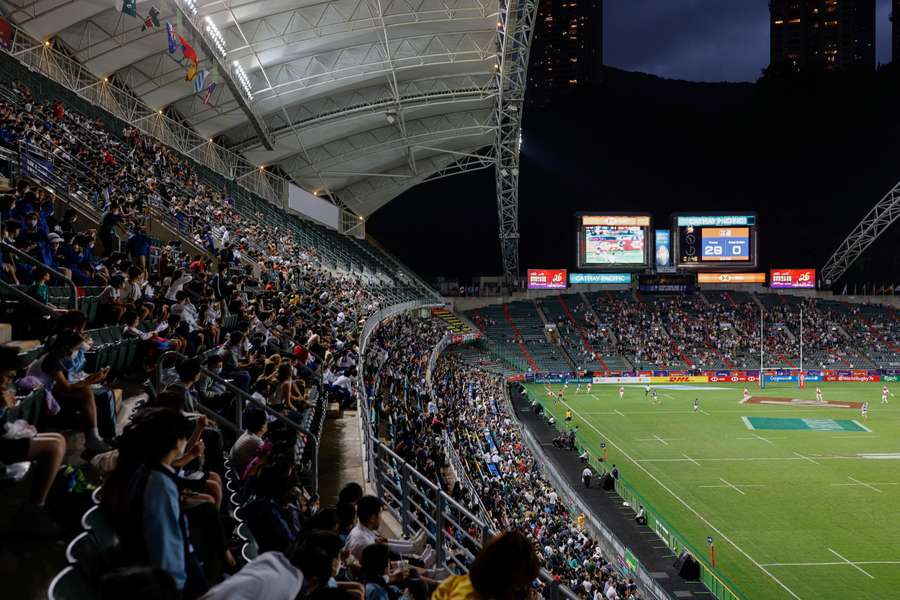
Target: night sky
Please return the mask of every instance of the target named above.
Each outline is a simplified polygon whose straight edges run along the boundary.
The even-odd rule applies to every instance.
[[[601,85],[558,98],[542,109],[525,108],[519,206],[521,272],[528,268],[575,268],[575,218],[577,211],[647,211],[653,215],[654,226],[667,227],[671,213],[691,211],[758,211],[760,218],[760,269],[821,267],[858,221],[900,178],[900,69],[787,83],[757,82],[768,61],[767,1],[763,0],[605,0],[605,59],[608,65]],[[428,281],[440,275],[463,279],[500,273],[496,196],[493,169],[417,185],[369,218],[366,230]],[[859,281],[900,281],[900,227],[896,223],[854,266],[850,276]],[[878,61],[890,62],[889,0],[878,0]]]
[[[627,70],[651,73],[662,77],[700,81],[755,81],[768,63],[769,41],[768,0],[604,0],[604,64]],[[886,63],[891,61],[890,23],[889,19],[891,0],[876,0],[876,14],[877,62]]]

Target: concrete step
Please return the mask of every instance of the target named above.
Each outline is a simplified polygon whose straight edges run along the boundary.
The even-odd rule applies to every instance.
[[[2,345],[16,348],[19,353],[23,353],[34,349],[41,345],[41,342],[38,340],[15,340],[3,343]]]

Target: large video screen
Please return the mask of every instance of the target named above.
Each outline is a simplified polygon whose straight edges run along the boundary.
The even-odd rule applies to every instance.
[[[648,266],[649,248],[651,244],[649,215],[615,215],[579,214],[578,219],[578,263],[580,268],[602,269],[607,268],[642,268]]]
[[[675,254],[677,266],[684,268],[708,269],[756,268],[758,251],[756,215],[750,214],[739,215],[733,214],[721,215],[674,215],[673,220],[675,232]]]

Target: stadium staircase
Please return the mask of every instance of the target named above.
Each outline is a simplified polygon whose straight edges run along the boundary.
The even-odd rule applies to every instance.
[[[588,363],[584,366],[588,369],[593,370],[596,366],[600,368],[604,371],[610,370],[603,358],[595,354],[594,350],[583,325],[576,317],[570,309],[564,296],[560,293],[558,300],[563,312],[568,320],[576,330],[584,346],[586,352],[585,361]]]
[[[532,371],[536,372],[540,371],[537,364],[528,351],[524,340],[518,328],[514,323],[512,314],[509,305],[505,303],[502,305],[503,315],[511,330],[515,340],[522,354],[527,361]]]
[[[456,334],[462,334],[471,333],[471,328],[453,313],[443,308],[437,308],[432,310],[432,315],[437,318],[445,322],[450,332]]]
[[[525,372],[532,368],[524,353],[517,346],[519,342],[515,334],[506,319],[503,305],[492,305],[469,313],[469,317],[482,328],[483,334],[492,342],[491,349],[500,360],[516,372]]]
[[[535,305],[532,301],[519,301],[506,304],[508,313],[521,338],[528,352],[538,367],[538,371],[566,371],[573,370],[574,366],[560,346],[549,342],[545,333],[545,326],[539,314]]]

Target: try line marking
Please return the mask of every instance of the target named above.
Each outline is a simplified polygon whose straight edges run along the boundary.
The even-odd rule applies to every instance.
[[[778,578],[757,561],[702,515],[692,506],[678,495],[637,460],[632,457],[619,446],[607,435],[598,429],[592,421],[587,420],[571,407],[564,399],[562,403],[599,435],[604,438],[623,456],[641,470],[658,485],[682,505],[697,518],[709,527],[712,531],[723,539],[783,589],[792,597],[798,600],[803,600]]]

